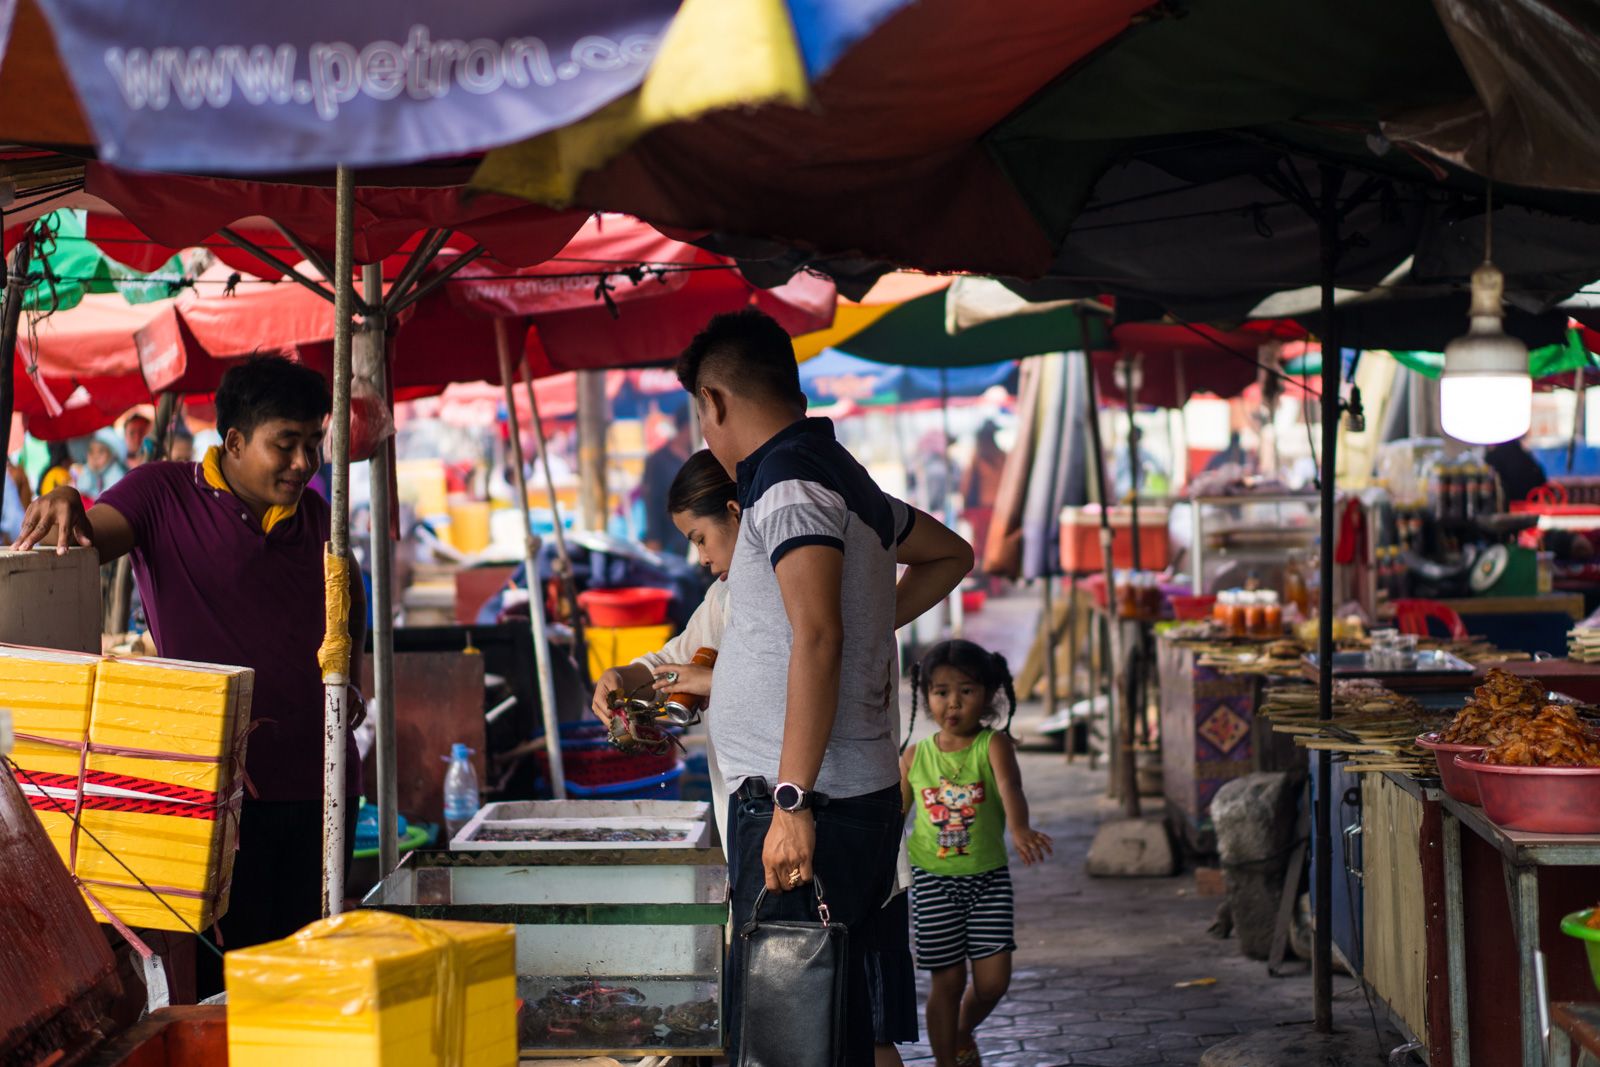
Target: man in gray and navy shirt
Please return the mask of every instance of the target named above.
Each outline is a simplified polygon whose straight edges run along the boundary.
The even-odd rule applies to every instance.
[[[846,1064],[873,1063],[873,1030],[864,959],[873,921],[892,888],[902,820],[895,727],[896,629],[943,599],[972,567],[972,549],[939,522],[884,494],[835,437],[830,421],[807,418],[791,340],[775,321],[755,310],[713,319],[680,358],[677,375],[696,401],[707,446],[737,482],[742,525],[729,576],[729,618],[715,671],[712,731],[720,769],[732,792],[728,846],[735,929],[747,922],[762,885],[778,896],[764,908],[762,918],[804,918],[813,914],[812,877],[820,881],[834,920],[848,924],[852,936],[846,1027]],[[730,968],[730,1057],[737,1060],[743,1003],[737,939]],[[828,1007],[790,1003],[760,1007],[798,1020]]]

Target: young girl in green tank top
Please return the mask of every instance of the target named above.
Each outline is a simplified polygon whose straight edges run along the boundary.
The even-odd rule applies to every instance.
[[[1015,748],[1008,731],[1016,700],[1005,658],[958,639],[937,644],[913,670],[913,717],[920,697],[940,731],[902,754],[902,803],[913,819],[908,851],[913,870],[912,901],[916,964],[932,974],[927,1013],[928,1038],[939,1067],[979,1067],[981,1063],[973,1032],[992,1011],[1009,987],[1014,939],[1012,895],[1004,833],[1008,828],[1019,856],[1028,866],[1052,854],[1051,838],[1031,828]],[[1009,706],[1003,730],[991,729],[1000,720],[999,697],[1003,693]]]

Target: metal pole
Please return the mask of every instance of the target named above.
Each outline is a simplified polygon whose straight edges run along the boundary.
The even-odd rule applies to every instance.
[[[355,300],[353,281],[353,177],[349,167],[339,166],[336,173],[335,326],[331,426],[331,528],[325,568],[332,579],[348,566],[349,433],[352,351],[352,313]],[[345,745],[349,653],[347,645],[339,645],[333,634],[325,634],[323,664],[325,693],[323,863],[323,915],[334,916],[342,910],[346,856],[344,823],[346,758]],[[329,580],[327,594],[331,602],[346,597],[344,611],[328,610],[330,622],[348,615],[348,590]]]
[[[376,744],[377,797],[380,877],[387,876],[398,864],[398,796],[395,691],[394,687],[393,582],[394,546],[391,519],[393,505],[394,441],[392,436],[379,443],[370,466],[370,542],[373,575],[372,690]],[[386,314],[376,310],[368,315],[358,339],[366,348],[363,365],[371,368],[375,385],[386,406],[390,401]],[[381,263],[362,267],[363,300],[368,308],[383,308],[383,272]]]
[[[1318,718],[1325,721],[1332,718],[1335,511],[1341,356],[1334,300],[1334,286],[1339,255],[1339,188],[1345,175],[1337,167],[1321,166],[1321,202],[1319,216],[1322,276],[1321,463],[1320,508],[1321,546],[1318,645]],[[1325,750],[1317,752],[1316,779],[1314,880],[1316,920],[1313,957],[1314,1024],[1317,1032],[1332,1033],[1332,826],[1330,786],[1331,754]]]
[[[1128,440],[1130,471],[1130,524],[1132,571],[1142,571],[1142,562],[1138,510],[1138,499],[1141,471],[1139,448],[1140,433],[1136,423],[1136,413],[1138,382],[1135,376],[1137,366],[1131,358],[1125,362],[1124,397],[1127,408]]]
[[[553,796],[559,800],[567,799],[553,676],[553,668],[546,628],[544,600],[540,586],[537,563],[539,540],[533,532],[520,435],[520,424],[516,411],[509,323],[504,319],[495,319],[496,344],[507,412],[515,485],[523,527],[523,555],[529,599],[530,630],[533,643]]]
[[[523,367],[523,380],[529,401],[538,461],[543,473],[553,520],[553,530],[560,566],[564,575],[570,578],[572,571],[571,560],[566,541],[563,522],[547,448],[541,413],[531,372],[524,360]],[[509,350],[509,338],[506,343]]]
[[[529,400],[539,464],[542,468],[552,517],[552,524],[557,553],[555,568],[561,583],[565,606],[574,636],[572,657],[586,683],[591,681],[583,616],[577,604],[577,591],[573,576],[573,569],[564,531],[564,521],[554,482],[540,409],[529,363],[525,359],[522,364],[523,381]]]
[[[953,500],[960,481],[954,478],[955,469],[951,452],[952,438],[950,427],[948,369],[940,366],[941,455],[945,468],[945,498],[940,502],[943,512],[940,518],[949,529],[956,529],[959,512]],[[960,638],[964,631],[964,612],[961,583],[958,583],[946,599],[950,637]],[[1046,574],[1046,604],[1049,611],[1050,576]],[[1053,674],[1054,663],[1053,658],[1047,659],[1047,672]],[[1051,704],[1055,700],[1052,687]]]
[[[3,318],[0,322],[0,435],[5,435],[6,447],[0,451],[9,455],[9,438],[15,403],[14,390],[15,353],[21,313],[26,291],[26,271],[33,243],[33,229],[30,225],[13,255],[5,282],[5,299]],[[10,477],[4,460],[0,460],[0,474]],[[3,509],[3,494],[0,494],[0,520],[4,520]]]
[[[1120,672],[1125,665],[1115,583],[1114,538],[1110,518],[1110,509],[1114,491],[1106,472],[1104,447],[1098,416],[1098,395],[1091,352],[1083,351],[1086,374],[1087,419],[1092,453],[1092,465],[1101,504],[1100,538],[1107,589],[1106,628],[1110,659],[1107,693],[1112,721],[1116,724],[1117,739],[1107,738],[1108,749],[1115,753],[1112,759],[1112,777],[1123,802],[1125,815],[1138,818],[1140,809],[1133,750],[1132,711],[1119,688],[1121,681]]]
[[[583,370],[577,372],[578,405],[577,418],[579,441],[580,515],[585,529],[604,531],[606,527],[609,499],[607,480],[605,371]]]

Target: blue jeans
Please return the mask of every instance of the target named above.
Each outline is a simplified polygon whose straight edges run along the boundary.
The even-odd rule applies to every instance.
[[[872,1067],[874,1032],[866,959],[878,939],[874,930],[893,885],[902,820],[900,787],[895,785],[873,793],[844,799],[831,798],[814,813],[816,828],[815,872],[821,878],[833,921],[844,923],[850,931],[846,1007],[846,1067]],[[734,934],[727,969],[727,1025],[730,1063],[737,1063],[743,998],[741,984],[742,960],[740,930],[750,919],[755,900],[765,883],[762,853],[774,806],[763,781],[749,781],[731,798],[729,808],[729,856]],[[761,918],[816,921],[815,896],[809,887],[798,891],[767,895]]]

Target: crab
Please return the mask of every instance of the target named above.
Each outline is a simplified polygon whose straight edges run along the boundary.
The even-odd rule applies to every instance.
[[[682,752],[683,744],[667,727],[691,725],[699,720],[698,714],[685,714],[665,706],[661,695],[649,687],[647,697],[639,697],[640,689],[628,694],[614,689],[608,696],[608,707],[612,713],[607,732],[608,740],[616,747],[625,752],[641,751],[658,755],[666,753],[675,747]]]

